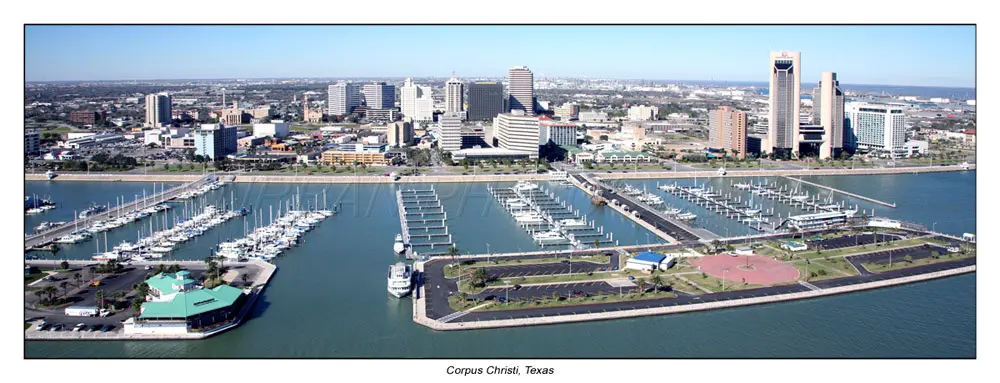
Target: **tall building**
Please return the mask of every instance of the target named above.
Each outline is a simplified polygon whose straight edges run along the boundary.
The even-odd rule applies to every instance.
[[[479,81],[481,82],[473,82],[469,84],[468,95],[469,106],[467,117],[469,121],[485,121],[493,119],[499,114],[504,113],[503,106],[503,84],[496,82]]]
[[[823,72],[818,86],[814,89],[813,106],[813,123],[822,126],[824,130],[824,140],[820,147],[819,158],[824,159],[835,158],[843,150],[844,144],[844,94],[840,88],[836,73],[830,72]]]
[[[377,82],[370,84],[365,84],[363,87],[363,93],[366,106],[370,109],[390,109],[395,107],[395,86],[386,84],[385,82]]]
[[[194,133],[195,139],[195,154],[200,155],[215,160],[237,152],[237,128],[234,126],[228,127],[222,124],[204,124]]]
[[[441,139],[439,146],[441,150],[453,152],[461,149],[462,139],[461,135],[462,125],[462,117],[460,113],[445,113],[439,116],[439,120],[441,135]]]
[[[534,97],[533,88],[533,73],[524,65],[519,67],[514,67],[509,69],[508,77],[509,105],[510,111],[517,110],[523,110],[525,115],[534,115],[534,108],[533,101]]]
[[[521,153],[526,154],[533,159],[538,158],[540,135],[540,126],[537,118],[526,113],[522,110],[516,109],[510,113],[498,115],[495,120],[494,127],[495,130],[494,135],[498,143],[498,147]]]
[[[780,51],[770,53],[769,96],[769,128],[768,132],[771,148],[763,150],[773,153],[786,153],[799,152],[797,148],[800,107],[800,52],[792,52]]]
[[[341,81],[336,84],[329,85],[328,90],[328,100],[327,104],[328,110],[328,114],[332,116],[339,116],[348,114],[352,112],[354,108],[361,105],[361,97],[360,88],[355,84]]]
[[[539,145],[544,145],[551,141],[554,145],[564,146],[575,146],[577,142],[577,125],[564,121],[554,121],[541,116],[540,120]]]
[[[387,125],[387,144],[393,147],[402,147],[409,146],[413,140],[413,125],[409,122],[394,122]]]
[[[34,155],[40,153],[40,133],[37,131],[24,131],[24,155]]]
[[[905,120],[903,106],[851,102],[845,105],[845,112],[844,129],[846,133],[846,146],[859,150],[897,158],[905,156],[907,152],[905,141]]]
[[[407,78],[400,90],[400,97],[401,111],[404,117],[416,121],[428,121],[433,120],[433,102],[431,88],[417,85],[412,82],[412,79]]]
[[[171,123],[171,112],[172,105],[171,96],[165,93],[161,93],[159,94],[150,94],[145,96],[146,110],[146,126],[151,126],[155,127],[160,126],[165,123]]]
[[[463,98],[464,90],[464,85],[461,81],[457,79],[453,73],[451,78],[445,83],[445,113],[450,114],[463,114],[464,110],[463,106],[464,102]]]
[[[720,149],[728,151],[734,150],[738,151],[737,157],[741,159],[745,158],[748,152],[747,141],[747,113],[728,106],[723,106],[709,113],[709,147],[716,149]]]

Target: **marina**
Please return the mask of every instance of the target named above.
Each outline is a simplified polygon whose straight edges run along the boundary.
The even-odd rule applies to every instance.
[[[605,233],[603,226],[595,226],[594,221],[588,221],[586,215],[580,216],[579,211],[575,211],[572,205],[568,205],[552,192],[546,190],[537,183],[520,182],[509,188],[495,188],[487,185],[487,190],[512,217],[518,225],[529,234],[536,243],[543,247],[557,245],[570,246],[575,248],[600,247],[602,242],[607,244],[614,243],[612,232]]]
[[[394,252],[403,255],[407,259],[415,259],[424,258],[436,255],[445,255],[454,242],[446,224],[447,215],[433,187],[429,189],[399,189],[395,191],[397,210],[400,221],[401,233],[397,235],[394,245]],[[414,248],[421,248],[419,254]]]

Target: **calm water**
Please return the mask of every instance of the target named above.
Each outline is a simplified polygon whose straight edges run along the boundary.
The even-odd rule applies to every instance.
[[[267,208],[299,192],[302,204],[321,202],[324,189],[328,205],[338,201],[344,210],[304,236],[304,242],[277,261],[279,271],[254,310],[254,318],[236,330],[204,341],[126,342],[26,342],[26,357],[573,357],[975,357],[975,274],[829,298],[681,315],[538,327],[436,333],[412,322],[410,300],[389,299],[385,291],[384,269],[396,259],[390,249],[399,226],[392,186],[360,185],[332,185],[237,184],[205,196],[210,204],[235,197],[237,206],[254,206],[268,215]],[[884,214],[904,219],[937,221],[939,231],[955,232],[974,231],[974,172],[882,177],[825,177],[818,181],[877,198],[894,198],[900,207]],[[485,185],[436,184],[436,188],[449,215],[448,225],[462,251],[485,252],[487,242],[493,252],[525,250],[536,247],[485,190]],[[571,187],[546,185],[552,191],[612,233],[620,244],[647,242],[646,231],[607,208],[592,208],[584,194]],[[178,258],[203,258],[214,243],[243,233],[244,220],[234,220],[187,244],[177,252]],[[901,194],[917,192],[926,186],[928,195],[945,195],[958,199],[951,208],[931,208],[941,201],[923,197],[907,202]],[[91,256],[95,245],[90,241],[59,253],[58,257],[82,258]],[[111,243],[135,238],[137,227],[119,229],[108,236]],[[883,197],[849,187],[851,182],[881,190]],[[897,178],[890,186],[871,187],[871,179]],[[42,182],[27,182],[28,194],[47,186]],[[96,184],[72,184],[76,187],[101,187]],[[84,202],[95,197],[79,195]]]

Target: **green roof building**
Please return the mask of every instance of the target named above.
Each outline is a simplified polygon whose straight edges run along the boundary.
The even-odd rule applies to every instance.
[[[201,288],[186,270],[175,274],[167,273],[162,273],[152,277],[146,281],[150,288],[150,301],[143,303],[138,319],[148,321],[186,321],[189,328],[201,328],[232,319],[244,301],[246,294],[240,289],[226,285],[221,285],[211,289]]]

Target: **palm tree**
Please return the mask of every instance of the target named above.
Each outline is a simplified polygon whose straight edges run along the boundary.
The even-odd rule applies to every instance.
[[[792,238],[796,238],[797,232],[798,234],[798,229],[795,227],[790,227],[789,229],[789,233],[792,234]]]
[[[68,270],[69,266],[69,262],[65,260],[60,263],[61,268],[65,270]]]
[[[713,251],[715,251],[721,247],[721,242],[717,239],[716,239],[711,242],[712,248],[713,246]]]
[[[172,273],[176,273],[182,270],[180,265],[175,263],[176,264],[171,265],[169,268],[168,272]]]
[[[64,297],[68,294],[68,290],[69,282],[65,281],[61,281],[59,285],[62,290],[63,288],[63,297]]]
[[[78,272],[76,273],[74,273],[73,277],[77,287],[81,286],[82,278],[81,274]]]
[[[645,288],[647,283],[645,279],[643,278],[639,278],[635,280],[635,284],[637,285],[639,289],[639,293],[641,294],[645,293]]]
[[[119,291],[115,291],[112,295],[112,299],[116,301],[117,302],[123,301],[126,295],[125,291],[117,290]]]
[[[650,282],[652,283],[654,291],[659,291],[659,288],[663,285],[663,281],[660,275],[654,275],[650,278]]]
[[[158,274],[162,274],[163,273],[167,270],[167,266],[164,265],[166,264],[159,264],[156,269],[156,273]]]
[[[485,286],[489,277],[489,276],[485,268],[477,268],[473,275],[473,284],[477,286],[481,285]]]
[[[601,243],[602,242],[598,239],[595,239],[593,243],[594,247],[595,248],[599,248]]]
[[[244,285],[245,286],[247,285],[248,275],[249,274],[244,273],[242,275],[241,273],[241,278]]]
[[[45,293],[41,290],[35,290],[34,293],[38,298],[38,302],[42,302],[43,298],[42,297]]]
[[[95,293],[95,298],[99,305],[101,309],[103,309],[104,293],[103,289],[99,290]]]
[[[458,255],[460,255],[460,251],[456,246],[452,245],[448,249],[447,255],[451,257],[453,262],[453,264],[456,260]]]
[[[143,299],[137,297],[131,301],[131,305],[137,316],[141,311],[141,308],[144,301]]]
[[[48,297],[48,298],[50,302],[54,300],[54,298],[58,291],[56,287],[54,286],[48,286],[43,289],[43,290]]]

